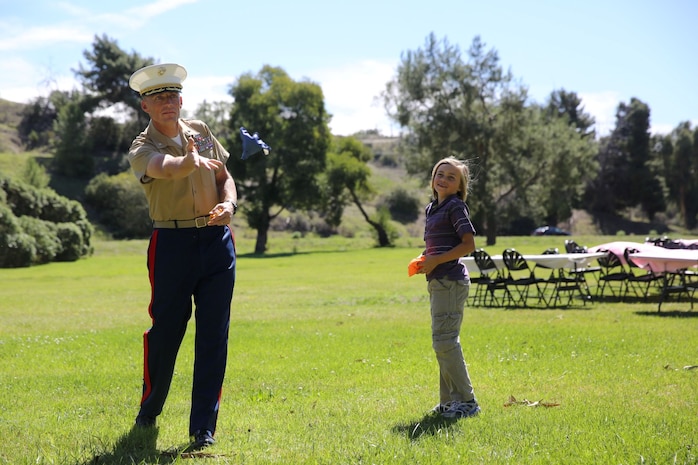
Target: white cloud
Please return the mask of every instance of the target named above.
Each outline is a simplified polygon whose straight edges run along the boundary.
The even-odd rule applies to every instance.
[[[603,92],[589,93],[579,92],[578,95],[581,100],[585,112],[594,117],[596,122],[595,127],[598,136],[604,136],[609,134],[615,126],[616,120],[615,114],[618,106],[622,99],[619,93],[615,91],[605,91]]]
[[[53,45],[60,43],[79,43],[90,42],[92,39],[92,34],[84,32],[73,26],[48,26],[46,27],[34,27],[22,30],[11,36],[0,39],[0,51],[14,51],[38,48],[48,44]]]
[[[193,116],[198,106],[205,101],[210,103],[222,101],[227,102],[233,102],[232,98],[228,93],[229,86],[234,83],[235,78],[230,76],[207,76],[201,77],[196,76],[192,77],[187,77],[183,84],[182,98],[183,100],[183,109],[189,116]]]
[[[340,68],[333,68],[316,70],[312,72],[310,79],[319,83],[323,90],[327,111],[333,115],[330,124],[331,132],[336,135],[349,135],[362,130],[378,129],[383,135],[396,135],[397,126],[389,120],[378,97],[385,88],[386,83],[392,79],[397,66],[397,62],[383,62],[368,60],[344,65]]]
[[[630,98],[623,98],[618,91],[606,91],[597,93],[580,93],[577,95],[581,98],[584,111],[594,117],[596,121],[596,130],[598,136],[607,136],[612,132],[616,125],[616,113],[618,106],[621,102],[629,103]],[[661,122],[653,122],[650,116],[650,134],[668,134],[678,125]],[[693,120],[692,124],[695,126],[698,122]]]
[[[384,89],[386,84],[393,76],[397,64],[374,61],[364,61],[335,68],[328,68],[312,71],[307,78],[319,84],[323,91],[327,111],[331,114],[330,129],[334,135],[349,135],[359,131],[376,129],[385,135],[397,135],[398,127],[389,120],[381,103],[376,99]],[[232,103],[232,98],[228,92],[230,87],[236,80],[236,76],[189,76],[184,83],[183,96],[183,110],[192,117],[196,109],[204,100],[211,102],[223,101]],[[293,77],[299,80],[307,77]]]
[[[89,21],[101,24],[105,23],[117,25],[129,30],[136,30],[151,22],[155,18],[161,15],[184,5],[196,3],[201,0],[157,0],[154,2],[121,11],[106,13],[93,16]]]
[[[68,75],[61,75],[57,73],[50,66],[40,68],[22,58],[14,57],[3,58],[3,67],[2,86],[0,86],[0,98],[20,103],[26,103],[40,96],[48,96],[52,90],[69,90],[81,88],[79,84],[72,74]]]
[[[156,0],[155,2],[137,7],[132,10],[133,13],[137,13],[142,17],[149,19],[160,15],[166,12],[177,8],[183,5],[196,3],[200,0]]]
[[[677,125],[667,124],[652,124],[651,127],[651,133],[654,134],[663,134],[665,135],[670,133],[675,129]],[[691,123],[694,127],[696,126],[696,122]]]

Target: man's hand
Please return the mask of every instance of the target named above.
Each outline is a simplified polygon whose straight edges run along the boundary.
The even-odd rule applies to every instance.
[[[208,224],[210,226],[218,226],[230,224],[231,221],[234,214],[234,208],[229,201],[225,201],[216,205],[209,213],[210,217]]]

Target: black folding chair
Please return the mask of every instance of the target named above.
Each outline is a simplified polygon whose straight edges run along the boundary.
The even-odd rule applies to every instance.
[[[479,270],[479,274],[476,278],[477,285],[473,304],[478,306],[479,302],[488,307],[488,301],[487,297],[489,296],[489,306],[493,303],[497,306],[501,305],[496,295],[497,291],[502,291],[502,303],[511,301],[511,296],[506,287],[506,282],[501,270],[499,270],[489,254],[483,249],[476,249],[471,254]],[[470,281],[473,282],[472,276]]]
[[[580,286],[587,300],[591,300],[591,294],[586,275],[592,275],[594,283],[598,283],[598,279],[601,269],[599,266],[579,266],[575,263],[574,268],[568,271],[568,274],[577,278],[580,282]],[[565,240],[565,248],[567,253],[587,253],[589,249],[585,246],[580,246],[573,240]]]
[[[541,286],[546,280],[536,277],[534,271],[522,255],[514,249],[506,249],[503,253],[503,259],[507,270],[505,283],[507,290],[513,287],[516,291],[516,296],[513,300],[514,303],[526,307],[528,306],[528,300],[530,289],[534,288],[536,292],[535,298],[537,299],[537,303],[543,303],[546,307],[548,304],[542,291]]]
[[[556,307],[562,300],[562,295],[567,293],[567,300],[564,306],[569,306],[576,293],[579,293],[585,305],[589,295],[582,289],[583,275],[571,274],[571,270],[564,268],[552,268],[540,263],[536,263],[534,269],[541,269],[549,271],[549,275],[544,281],[543,293],[547,295],[548,287],[552,286],[551,296],[547,301],[549,306]],[[554,254],[559,254],[557,247],[544,250],[543,255]]]
[[[606,255],[598,258],[597,261],[600,266],[600,274],[598,279],[597,296],[604,297],[607,289],[610,294],[610,296],[619,300],[623,298],[629,274],[625,269],[619,257],[611,251],[603,250]]]
[[[643,301],[647,301],[649,296],[650,290],[653,285],[661,292],[662,284],[665,277],[660,273],[655,273],[649,265],[646,270],[636,264],[632,259],[632,254],[639,251],[635,248],[626,248],[624,251],[624,256],[628,269],[628,274],[624,297],[625,299],[631,290],[637,297],[641,297]]]

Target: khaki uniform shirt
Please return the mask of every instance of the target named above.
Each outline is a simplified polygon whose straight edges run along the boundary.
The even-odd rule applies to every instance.
[[[158,153],[179,157],[185,156],[186,145],[189,137],[193,137],[200,156],[211,159],[217,159],[225,164],[230,155],[212,134],[206,124],[201,121],[180,119],[179,124],[182,146],[156,129],[151,122],[145,130],[135,138],[129,151],[128,159],[132,169],[144,189],[149,205],[150,218],[155,221],[188,220],[207,215],[216,204],[220,202],[214,171],[201,168],[195,171],[185,178],[176,180],[151,178],[146,175],[146,168],[152,156]]]

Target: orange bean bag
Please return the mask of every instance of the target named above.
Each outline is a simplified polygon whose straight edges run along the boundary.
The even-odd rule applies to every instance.
[[[408,267],[408,277],[410,277],[418,273],[422,266],[422,263],[425,259],[424,255],[420,255],[420,256],[413,259],[409,262]]]

